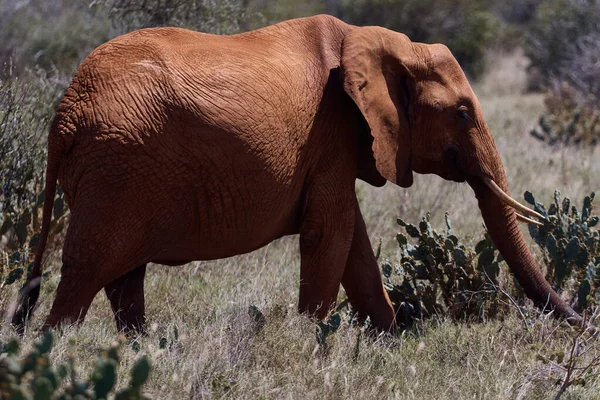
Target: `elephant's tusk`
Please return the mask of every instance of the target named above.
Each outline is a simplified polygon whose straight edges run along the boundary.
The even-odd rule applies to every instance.
[[[544,226],[544,224],[529,218],[522,215],[516,212],[517,220],[530,224],[538,226]]]
[[[498,196],[500,200],[518,210],[530,216],[545,220],[545,217],[533,210],[525,206],[518,202],[503,191],[492,179],[483,176],[482,180],[491,191]]]

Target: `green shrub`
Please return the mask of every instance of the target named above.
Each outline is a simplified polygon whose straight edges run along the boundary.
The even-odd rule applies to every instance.
[[[525,198],[537,211],[548,218],[543,227],[529,225],[529,231],[531,236],[543,251],[545,263],[548,269],[546,277],[558,293],[567,292],[573,295],[573,302],[578,310],[584,310],[586,306],[596,303],[600,297],[600,233],[596,228],[599,221],[599,216],[592,216],[592,204],[595,196],[593,192],[584,198],[581,210],[573,206],[568,198],[561,199],[560,191],[556,190],[554,196],[554,202],[549,205],[548,209],[536,201],[533,195],[529,192],[525,192]]]
[[[242,0],[226,0],[222,1],[206,0],[195,1],[179,0],[109,0],[104,2],[109,10],[109,14],[115,28],[124,33],[132,30],[146,27],[167,26],[176,26],[206,32],[220,34],[238,33],[246,22],[246,2]]]
[[[600,24],[600,0],[548,0],[537,4],[528,25],[523,27],[525,53],[531,61],[529,75],[531,88],[548,90],[547,102],[547,111],[539,118],[539,124],[530,134],[550,144],[574,144],[595,145],[600,137],[599,117],[600,113],[600,33],[597,28]]]
[[[600,21],[600,0],[549,0],[540,3],[527,33],[526,54],[531,61],[531,65],[538,77],[542,86],[548,87],[552,85],[553,80],[560,82],[566,81],[583,94],[591,93],[600,100],[600,68],[597,66],[600,34],[598,28]]]
[[[387,262],[382,263],[385,287],[397,313],[399,323],[404,326],[410,325],[412,319],[430,317],[436,315],[447,315],[454,319],[474,319],[483,320],[496,316],[503,306],[497,299],[499,293],[495,290],[498,280],[502,258],[486,233],[473,249],[465,245],[452,233],[450,221],[446,214],[446,234],[439,232],[431,227],[428,214],[421,221],[417,227],[398,218],[397,223],[403,227],[407,235],[400,233],[396,236],[402,253],[399,263],[394,266]],[[416,245],[411,244],[416,241]]]
[[[536,138],[550,145],[579,145],[594,146],[600,142],[600,107],[595,107],[592,103],[580,102],[577,91],[566,82],[559,86],[555,86],[552,93],[545,100],[547,113],[539,117],[538,124],[529,133]]]
[[[101,351],[95,363],[93,371],[88,379],[83,379],[79,376],[76,363],[72,357],[65,363],[53,366],[49,355],[53,345],[54,338],[52,332],[47,332],[40,340],[36,342],[32,350],[19,358],[20,342],[13,338],[4,344],[0,343],[0,398],[16,399],[106,399],[110,396],[116,400],[143,399],[147,398],[141,392],[142,385],[147,381],[151,370],[150,361],[146,356],[140,358],[133,366],[130,371],[130,379],[128,385],[115,393],[115,385],[117,381],[117,371],[120,360],[118,354],[120,344],[112,344]]]
[[[0,40],[2,44],[0,52],[0,68],[10,65],[13,75],[21,76],[26,70],[39,69],[51,74],[72,74],[82,59],[93,49],[115,35],[110,26],[105,9],[95,2],[76,0],[29,0],[25,6],[22,2],[12,1],[0,2]]]
[[[442,1],[432,0],[361,0],[357,1],[341,0],[338,8],[340,17],[349,23],[360,25],[380,25],[404,33],[414,41],[429,43],[438,42],[446,44],[468,74],[475,77],[483,72],[483,57],[488,48],[493,42],[499,27],[499,22],[492,12],[488,11],[492,3],[487,0],[446,0]]]
[[[63,88],[64,83],[39,76],[35,84],[31,80],[12,78],[0,78],[0,245],[0,287],[17,282],[23,278],[28,267],[30,268],[39,236],[43,195],[47,129],[53,112],[54,106]],[[52,228],[52,234],[62,231],[59,221],[65,212],[63,196],[59,191]]]
[[[446,232],[442,233],[432,228],[428,213],[416,227],[398,218],[397,223],[403,227],[406,234],[400,233],[396,236],[400,247],[400,260],[394,265],[387,261],[381,264],[385,288],[396,312],[399,324],[404,328],[411,325],[413,320],[442,315],[458,320],[465,319],[481,321],[503,315],[507,310],[507,301],[501,301],[498,278],[503,260],[487,233],[474,247],[465,244],[452,233],[450,222],[446,214]],[[525,192],[525,200],[534,206],[536,211],[547,217],[543,227],[529,225],[529,233],[542,250],[544,263],[547,267],[546,278],[557,292],[570,296],[575,309],[582,311],[600,301],[600,233],[597,228],[600,218],[592,215],[593,193],[585,197],[580,211],[570,203],[568,198],[561,199],[558,189],[554,196],[554,202],[547,208],[537,201],[530,192]],[[519,303],[526,298],[522,290],[510,291]],[[516,289],[521,286],[515,281]]]

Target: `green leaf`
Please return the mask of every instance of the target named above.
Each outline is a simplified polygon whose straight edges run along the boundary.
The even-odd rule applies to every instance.
[[[392,274],[393,270],[393,268],[391,264],[387,262],[383,262],[381,266],[383,274],[386,278],[390,278]]]
[[[494,260],[495,256],[495,252],[492,248],[487,248],[481,252],[478,258],[478,268],[483,269],[486,267],[491,265]]]
[[[378,260],[381,254],[382,244],[382,238],[380,238],[378,242],[378,246],[375,255],[376,260]]]
[[[570,199],[568,198],[564,198],[562,204],[563,214],[568,214],[570,207]]]
[[[127,388],[123,389],[116,393],[115,400],[128,400],[137,399],[139,396],[139,391],[136,390],[131,388]]]
[[[580,249],[580,242],[578,238],[577,237],[573,237],[569,242],[565,250],[566,263],[567,262],[573,261],[576,257]]]
[[[25,222],[21,221],[15,226],[15,232],[17,236],[18,241],[21,247],[24,246],[25,243],[27,239],[27,225]]]
[[[587,220],[591,213],[591,208],[592,210],[591,203],[592,201],[589,195],[584,198],[583,206],[582,210],[581,221],[584,222]]]
[[[548,214],[544,205],[538,202],[536,202],[534,206],[534,210],[546,217]]]
[[[145,383],[149,376],[151,369],[151,365],[149,360],[147,356],[143,356],[135,363],[131,370],[131,378],[130,385],[135,388],[139,388]]]
[[[584,209],[588,209],[588,210],[592,208],[592,201],[593,197],[589,196],[586,196],[584,199],[583,206]]]
[[[168,344],[168,341],[166,337],[161,337],[159,340],[159,349],[166,349]]]
[[[20,267],[11,270],[5,280],[5,285],[10,285],[21,279],[24,273],[24,269]]]
[[[396,237],[396,238],[398,242],[401,247],[405,246],[408,242],[408,240],[404,234],[398,233]]]
[[[0,235],[2,235],[4,234],[12,227],[13,223],[11,219],[10,218],[6,218],[8,219],[5,219],[0,228]]]
[[[582,309],[587,305],[587,297],[590,293],[591,291],[591,287],[590,282],[586,279],[585,279],[581,281],[581,282],[578,289],[578,300],[579,308]]]
[[[405,227],[407,226],[406,222],[404,222],[401,218],[397,218],[397,223],[401,226]]]
[[[526,201],[530,204],[535,206],[536,202],[534,197],[532,193],[528,191],[525,191],[524,196],[525,201]]]
[[[575,259],[575,263],[579,268],[584,269],[588,264],[590,260],[590,255],[588,249],[584,246],[580,246],[579,250]]]
[[[565,279],[568,274],[568,266],[565,260],[561,258],[556,259],[555,272],[555,279],[559,287],[561,286],[564,279]]]
[[[467,257],[464,250],[460,248],[456,248],[454,252],[454,257],[455,261],[458,266],[465,266],[467,263]]]
[[[265,325],[266,321],[266,319],[265,315],[261,312],[259,308],[254,305],[250,305],[248,309],[248,313],[249,315],[253,320],[256,325],[257,328],[261,328]]]
[[[48,379],[44,377],[39,377],[41,378],[36,379],[34,385],[34,395],[33,400],[46,400],[50,399],[54,390],[52,384]]]
[[[483,269],[488,277],[491,279],[494,284],[497,284],[497,278],[499,274],[500,270],[499,263],[497,262],[492,262],[492,263],[484,265]]]
[[[9,260],[9,264],[12,265],[19,264],[21,261],[21,255],[19,251],[15,251],[11,256]]]
[[[589,219],[587,224],[589,228],[590,227],[593,227],[597,225],[600,220],[600,218],[598,216],[594,216]]]
[[[558,248],[556,239],[554,235],[553,234],[549,234],[546,239],[546,247],[550,254],[554,256],[558,254],[559,249]]]
[[[476,254],[478,254],[485,250],[485,249],[490,247],[490,242],[487,237],[483,237],[485,238],[483,239],[476,244],[475,249]]]
[[[45,200],[45,189],[43,189],[38,196],[36,202],[36,206],[39,206],[43,204]]]
[[[418,238],[420,237],[420,233],[416,226],[412,225],[413,224],[409,224],[405,226],[406,231],[410,236],[414,238]]]
[[[0,353],[6,353],[10,356],[11,355],[16,355],[18,354],[20,345],[18,340],[15,338],[13,338],[9,340],[9,342],[0,347]]]
[[[327,322],[327,324],[331,327],[332,331],[333,332],[337,331],[339,328],[341,324],[341,317],[339,313],[333,313]]]
[[[41,339],[35,345],[36,349],[39,351],[40,355],[43,355],[49,353],[53,345],[53,335],[51,331],[47,331]]]
[[[116,381],[116,371],[117,363],[113,360],[109,359],[105,359],[98,362],[92,374],[92,380],[94,387],[94,391],[97,399],[106,399],[108,395],[113,388]]]
[[[432,237],[433,235],[433,231],[429,221],[424,218],[423,219],[419,224],[420,233],[425,234],[429,237]]]
[[[452,233],[452,229],[451,222],[449,216],[449,215],[446,211],[445,216],[445,220],[447,235],[451,235]]]
[[[60,197],[55,200],[54,205],[53,211],[54,219],[56,220],[60,218],[63,215],[64,211],[64,200]]]
[[[40,235],[39,233],[35,233],[31,238],[29,242],[29,246],[30,248],[34,248],[38,246],[39,244],[40,239]]]

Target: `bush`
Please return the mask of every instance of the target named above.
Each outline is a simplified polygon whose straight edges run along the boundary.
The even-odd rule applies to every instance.
[[[14,78],[0,78],[0,257],[0,287],[17,282],[25,275],[26,268],[31,267],[35,248],[39,239],[38,233],[41,223],[41,208],[43,201],[43,195],[47,129],[56,103],[62,93],[63,83],[39,76],[35,85],[30,81]],[[59,192],[52,224],[52,235],[63,230],[59,223],[65,211],[62,193]]]
[[[584,198],[581,211],[572,205],[568,198],[561,199],[560,191],[556,190],[554,196],[554,202],[549,205],[548,209],[536,201],[533,195],[529,192],[525,192],[525,198],[538,212],[548,218],[543,227],[529,225],[529,231],[531,236],[543,251],[545,264],[548,268],[546,277],[558,293],[565,292],[572,294],[575,308],[581,311],[591,304],[595,304],[600,298],[600,232],[595,228],[600,220],[598,216],[592,216],[592,204],[595,196],[593,192]]]
[[[3,44],[0,51],[0,67],[11,66],[11,74],[20,76],[27,70],[41,69],[47,73],[71,75],[84,57],[97,46],[115,35],[108,22],[106,10],[96,2],[75,0],[32,0],[25,3],[9,0],[0,3],[0,42]]]
[[[487,0],[445,0],[441,2],[436,0],[361,0],[357,1],[341,0],[339,6],[339,16],[347,22],[358,25],[380,25],[404,33],[414,41],[429,43],[440,42],[447,45],[467,73],[473,77],[479,76],[483,71],[483,58],[487,48],[493,43],[500,24],[497,19],[489,10],[491,3]]]
[[[109,14],[115,28],[123,33],[140,28],[162,26],[176,26],[206,32],[218,34],[229,34],[239,32],[246,23],[246,2],[242,0],[227,0],[223,1],[205,0],[191,2],[186,0],[109,0],[104,3],[109,8]]]
[[[547,113],[541,116],[536,127],[529,132],[532,136],[551,145],[581,145],[594,146],[600,142],[600,108],[591,107],[585,104],[582,104],[577,100],[578,94],[569,84],[563,83],[564,84],[553,88],[553,93],[545,99]]]
[[[507,302],[501,300],[498,280],[503,260],[487,233],[474,247],[467,245],[452,233],[450,222],[446,214],[446,232],[442,233],[432,228],[427,214],[416,227],[398,218],[397,223],[404,228],[406,235],[400,232],[396,238],[400,247],[400,260],[393,266],[389,261],[381,264],[385,288],[396,312],[398,322],[403,329],[410,326],[414,320],[440,315],[456,320],[484,321],[489,318],[500,317],[507,311]],[[557,292],[570,296],[572,305],[580,312],[600,301],[600,233],[596,228],[600,218],[592,215],[593,193],[585,197],[580,211],[570,203],[568,197],[561,200],[560,193],[557,189],[553,202],[547,209],[529,192],[524,193],[526,201],[533,205],[536,211],[547,217],[543,227],[529,225],[529,233],[537,245],[542,249],[544,262],[547,266],[546,278]],[[521,303],[525,298],[523,290],[513,290],[516,300]],[[516,289],[521,287],[515,279]]]
[[[398,224],[403,227],[409,237],[399,232],[397,238],[401,253],[400,262],[393,267],[390,263],[384,262],[382,266],[385,287],[397,313],[399,323],[405,327],[411,324],[411,319],[430,317],[436,315],[446,315],[454,319],[472,319],[483,320],[496,316],[504,307],[498,300],[498,293],[495,289],[498,283],[501,257],[487,234],[473,249],[460,242],[459,238],[452,233],[450,221],[446,214],[446,234],[441,233],[430,227],[429,214],[421,220],[418,228],[399,219]],[[416,239],[416,245],[409,243]]]
[[[47,332],[34,346],[30,352],[19,358],[20,342],[14,338],[4,344],[0,343],[0,398],[15,399],[49,399],[53,398],[62,399],[106,399],[112,393],[116,400],[145,399],[141,391],[142,386],[147,380],[151,370],[149,359],[145,356],[140,358],[131,369],[129,382],[127,386],[115,393],[115,385],[117,381],[117,368],[120,361],[118,356],[119,344],[113,344],[102,350],[96,361],[92,374],[88,379],[82,380],[79,376],[74,358],[69,358],[68,362],[53,367],[49,354],[52,348],[54,339],[51,332]]]
[[[551,87],[554,81],[561,83],[565,81],[575,88],[586,99],[590,93],[596,100],[600,100],[600,67],[598,66],[600,45],[600,33],[597,28],[600,24],[600,0],[550,0],[540,3],[527,33],[526,55],[530,58],[532,67],[538,76],[541,85],[545,87]]]

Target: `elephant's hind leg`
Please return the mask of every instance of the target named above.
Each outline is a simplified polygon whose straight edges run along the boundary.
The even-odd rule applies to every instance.
[[[104,285],[103,281],[94,276],[86,274],[81,268],[74,268],[70,261],[65,262],[63,257],[63,264],[61,277],[50,313],[43,326],[44,331],[64,323],[81,323],[85,317],[90,306],[96,294],[101,290]]]
[[[144,281],[146,265],[144,264],[118,278],[106,286],[104,290],[110,302],[115,318],[118,330],[128,335],[137,333],[141,334],[145,333],[144,327],[145,321]]]
[[[376,259],[372,249],[363,218],[357,206],[353,240],[342,280],[342,284],[354,309],[361,319],[370,316],[373,326],[380,331],[393,331],[396,327],[394,310],[384,288]]]

